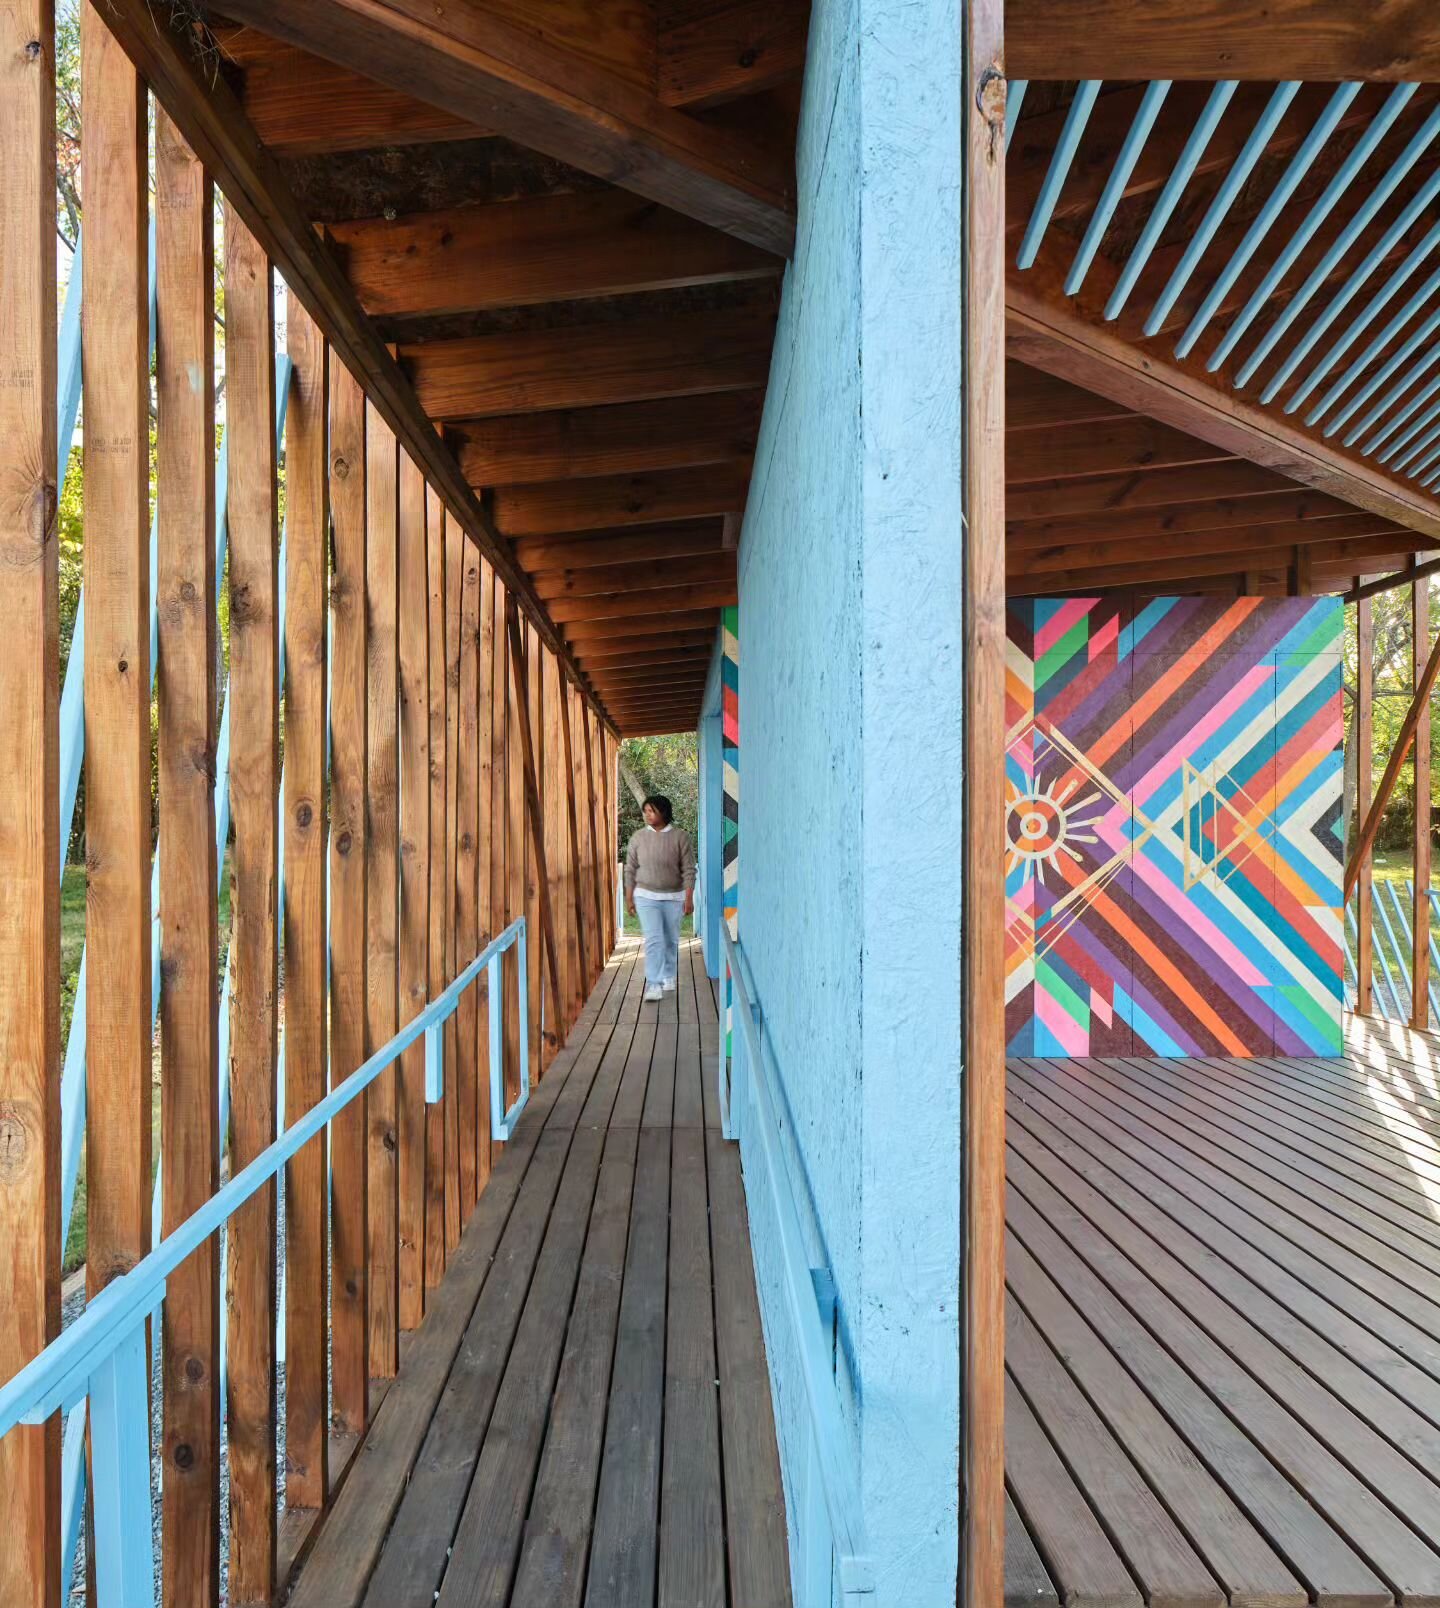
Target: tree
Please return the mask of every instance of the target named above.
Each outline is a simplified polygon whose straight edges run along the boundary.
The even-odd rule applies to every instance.
[[[670,798],[674,812],[674,825],[696,842],[698,827],[698,753],[695,733],[690,733],[627,739],[622,745],[621,758],[634,774],[646,794],[660,793]],[[620,842],[623,847],[643,823],[639,806],[623,783],[620,789]]]

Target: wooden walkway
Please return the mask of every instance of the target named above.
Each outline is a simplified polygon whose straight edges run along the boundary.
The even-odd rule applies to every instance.
[[[789,1608],[789,1574],[775,1434],[737,1151],[719,1135],[714,1086],[716,1002],[694,942],[682,946],[680,989],[659,1005],[643,1005],[638,943],[622,943],[496,1165],[490,1183],[288,1599],[301,1608],[501,1608]]]
[[[1353,1023],[1343,1061],[1019,1061],[1010,1066],[1008,1110],[1007,1604],[1062,1602],[1078,1608],[1413,1604],[1440,1604],[1440,1039]]]

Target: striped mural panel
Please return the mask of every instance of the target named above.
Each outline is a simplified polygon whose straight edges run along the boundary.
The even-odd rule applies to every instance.
[[[722,802],[723,806],[722,857],[723,916],[733,940],[738,939],[739,847],[739,664],[738,607],[722,609]],[[727,1049],[731,1030],[730,1000],[728,994],[725,1002]]]
[[[1342,955],[1340,886],[1343,868],[1341,667],[1343,606],[1334,599],[1101,598],[1017,599],[1010,604],[1007,677],[1006,1006],[1009,1053],[1024,1055],[1195,1055],[1338,1054],[1341,1046]]]

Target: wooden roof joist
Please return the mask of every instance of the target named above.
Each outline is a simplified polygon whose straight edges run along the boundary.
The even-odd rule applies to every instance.
[[[686,557],[721,552],[722,521],[712,518],[675,524],[578,533],[572,538],[539,536],[516,541],[516,557],[532,575],[576,568],[641,563],[674,557]]]
[[[692,469],[660,471],[654,474],[600,478],[521,487],[503,486],[492,489],[492,505],[497,528],[509,537],[534,536],[579,531],[596,524],[615,527],[636,526],[721,516],[744,508],[751,468],[747,460]]]
[[[572,623],[645,617],[661,621],[665,615],[718,609],[738,603],[738,590],[735,581],[719,581],[644,590],[634,589],[580,598],[557,598],[549,608],[555,623],[567,626]]]
[[[333,257],[307,219],[223,79],[197,65],[189,26],[151,9],[146,0],[98,0],[105,21],[171,119],[274,263],[288,286],[323,329],[332,346],[452,514],[493,565],[495,571],[571,675],[590,694],[584,678],[527,577],[461,473],[455,458],[434,428],[407,377],[380,338]]]
[[[793,180],[785,157],[665,104],[653,90],[597,58],[587,41],[596,31],[593,7],[547,7],[548,27],[543,34],[495,7],[436,7],[427,0],[308,0],[300,7],[287,0],[225,0],[225,13],[346,68],[377,78],[394,89],[462,117],[780,255],[788,255],[794,236]]]
[[[734,583],[736,571],[736,555],[732,552],[716,552],[684,558],[670,558],[647,562],[539,572],[534,577],[538,595],[547,600],[592,596],[630,587],[650,588],[728,581]]]
[[[1012,552],[1073,543],[1168,539],[1191,533],[1257,528],[1271,525],[1311,523],[1356,516],[1357,509],[1340,499],[1287,484],[1264,493],[1242,496],[1221,495],[1230,469],[1218,475],[1210,498],[1197,496],[1191,501],[1047,517],[1036,513],[1034,500],[1028,505],[1033,517],[1007,521],[1007,549]]]
[[[662,606],[654,605],[631,618],[597,617],[577,619],[564,623],[564,635],[576,652],[597,651],[596,644],[613,642],[617,639],[637,642],[644,637],[668,637],[678,633],[709,632],[713,641],[718,628],[718,621],[713,611],[723,604],[688,603],[681,599],[670,599]]]
[[[1393,81],[1440,78],[1440,15],[1430,0],[1386,0],[1374,5],[1349,0],[1127,0],[1118,6],[1111,0],[1010,0],[1005,15],[1007,69],[1013,78],[1073,80],[1112,77],[1183,80],[1229,79],[1334,81],[1358,79]]]

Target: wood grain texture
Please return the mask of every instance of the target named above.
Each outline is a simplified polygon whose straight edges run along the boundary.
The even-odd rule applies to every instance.
[[[425,484],[413,458],[401,451],[399,473],[398,629],[399,637],[400,859],[401,888],[399,985],[401,1021],[411,1020],[429,998],[430,788],[429,639]],[[407,1049],[401,1061],[397,1156],[399,1321],[404,1332],[417,1328],[424,1314],[426,1283],[426,1108],[424,1094],[424,1043]]]
[[[214,793],[217,639],[215,551],[213,193],[209,178],[173,123],[161,113],[156,124],[157,429],[159,806],[161,1133],[163,1178],[162,1234],[170,1234],[218,1189],[218,947]],[[219,1247],[212,1237],[169,1277],[164,1307],[163,1592],[167,1608],[205,1608],[219,1601]]]
[[[477,887],[477,942],[487,944],[499,929],[494,916],[492,879],[494,698],[493,687],[496,673],[495,584],[493,568],[481,560],[478,607],[477,677],[476,836],[475,871]],[[475,990],[478,1093],[478,1186],[482,1191],[490,1174],[492,1162],[489,1118],[490,1008],[488,980]]]
[[[1430,965],[1432,826],[1432,743],[1430,702],[1427,696],[1417,714],[1413,749],[1414,809],[1411,930],[1412,950],[1410,972],[1411,1000],[1411,1026],[1424,1029],[1430,1026],[1429,984]],[[1430,579],[1424,578],[1413,581],[1411,604],[1412,632],[1412,673],[1418,688],[1429,641]]]
[[[674,107],[711,105],[764,90],[799,76],[804,66],[809,17],[809,0],[742,0],[715,8],[706,7],[703,14],[662,27],[658,41],[658,75],[661,100]]]
[[[1352,735],[1356,756],[1356,788],[1355,805],[1360,822],[1368,815],[1373,785],[1374,637],[1373,609],[1370,598],[1361,598],[1356,605],[1356,686]],[[1357,868],[1356,1013],[1369,1016],[1373,1007],[1373,888],[1370,856],[1364,857]],[[1351,820],[1345,821],[1346,832],[1351,829]]]
[[[507,662],[507,759],[505,776],[507,823],[506,902],[507,920],[512,921],[525,915],[528,845],[523,748],[521,737],[524,712],[524,639],[508,630],[513,611],[507,595],[506,606]],[[503,1085],[506,1108],[519,1094],[521,1039],[517,991],[526,984],[520,974],[518,947],[513,946],[505,954],[502,965],[505,1005],[503,1041],[505,1053]],[[535,935],[529,934],[529,943],[535,943]]]
[[[367,542],[365,397],[357,381],[331,352],[329,461],[333,548],[331,588],[330,965],[331,1040],[330,1087],[336,1087],[364,1061],[367,1053],[367,651],[366,642]],[[363,1434],[369,1417],[368,1182],[368,1089],[331,1123],[331,1425],[348,1434]]]
[[[7,829],[0,839],[0,865],[7,893],[0,933],[0,1122],[7,1161],[0,1186],[0,1373],[11,1376],[60,1332],[60,875],[58,787],[58,608],[55,219],[55,82],[53,53],[26,49],[30,41],[54,38],[53,0],[19,0],[0,9],[0,158],[5,174],[5,244],[0,256],[0,472],[0,548],[9,560],[0,570],[8,649],[0,658],[0,743]],[[21,1608],[59,1608],[60,1423],[57,1415],[45,1425],[19,1428],[0,1442],[0,1487],[9,1493],[7,1543],[0,1551],[0,1598]]]
[[[479,951],[478,870],[479,823],[478,810],[479,768],[478,668],[481,560],[478,553],[467,548],[463,555],[459,615],[460,647],[458,692],[456,866],[456,968],[463,968]],[[483,982],[467,989],[456,1012],[460,1209],[466,1219],[474,1208],[479,1188],[481,1112],[489,1107],[482,1097],[477,1032],[477,1000],[484,987]]]
[[[490,688],[491,704],[491,770],[490,857],[492,936],[504,929],[512,917],[509,901],[508,865],[510,813],[508,803],[509,770],[508,766],[509,722],[509,649],[506,622],[506,589],[497,576],[492,589],[492,614],[494,642]],[[502,980],[508,976],[502,961]],[[504,1068],[502,1064],[501,1081],[505,1087]],[[502,1036],[502,1058],[505,1053]]]
[[[275,363],[272,274],[263,250],[233,209],[226,207],[225,226],[227,429],[230,620],[231,804],[233,827],[230,1165],[232,1174],[257,1157],[277,1136],[276,1082],[279,986],[277,932],[278,861],[277,800],[280,790],[278,500],[275,430]],[[269,1604],[276,1586],[276,1193],[273,1181],[262,1188],[231,1219],[228,1242],[227,1423],[230,1473],[229,1597],[237,1604]]]
[[[744,459],[696,468],[521,487],[502,486],[492,489],[497,526],[509,537],[536,536],[583,530],[600,526],[623,527],[716,517],[743,509],[749,483],[750,461]],[[723,554],[724,558],[733,562],[734,554]]]
[[[286,426],[286,593],[284,841],[286,896],[284,911],[287,1121],[300,1117],[324,1097],[329,1050],[327,967],[327,836],[326,727],[328,700],[329,478],[328,468],[329,362],[322,332],[293,298],[287,306],[287,341],[294,372]],[[324,1505],[328,1484],[328,1193],[325,1142],[319,1135],[288,1164],[286,1176],[286,1499],[289,1508],[317,1509]]]
[[[400,1025],[399,979],[400,807],[398,678],[398,461],[395,435],[372,405],[366,408],[366,624],[367,692],[366,839],[366,938],[367,1042],[372,1052],[392,1038]],[[402,1068],[392,1065],[369,1087],[367,1131],[369,1366],[372,1378],[393,1378],[398,1368],[398,1157]]]
[[[544,793],[545,843],[551,917],[553,925],[557,975],[554,998],[547,999],[546,1040],[551,1056],[565,1040],[573,1017],[572,995],[576,987],[572,968],[576,967],[572,909],[568,901],[565,874],[569,848],[565,836],[565,778],[561,765],[560,708],[563,681],[556,658],[546,650],[541,657],[543,678],[542,719],[539,737],[540,767],[549,781]]]
[[[447,827],[444,869],[446,906],[444,915],[445,977],[447,985],[459,971],[457,869],[461,827],[458,808],[459,760],[458,752],[464,538],[459,525],[447,520],[444,527],[445,601],[445,687],[446,801]],[[446,1137],[445,1210],[447,1260],[457,1246],[464,1217],[459,1109],[462,1077],[457,1018],[452,1014],[445,1028],[445,1085],[444,1114]]]
[[[446,843],[452,820],[448,811],[446,715],[445,547],[446,517],[439,497],[426,486],[426,567],[427,583],[429,762],[430,792],[428,950],[429,998],[437,997],[446,984],[447,943],[447,914],[452,904],[446,873]],[[426,1177],[425,1278],[427,1290],[434,1290],[443,1276],[447,1254],[446,1219],[446,1126],[444,1102],[426,1107]]]

